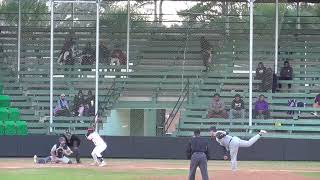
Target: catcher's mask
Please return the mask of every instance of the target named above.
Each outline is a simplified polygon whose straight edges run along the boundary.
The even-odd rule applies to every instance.
[[[65,144],[66,143],[66,139],[64,137],[60,137],[59,140],[60,145],[61,144]]]

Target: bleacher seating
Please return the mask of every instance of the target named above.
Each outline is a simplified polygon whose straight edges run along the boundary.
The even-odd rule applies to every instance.
[[[126,108],[159,108],[168,109],[173,108],[185,84],[190,81],[190,96],[183,107],[179,123],[175,135],[180,136],[189,136],[194,129],[200,128],[205,130],[211,125],[216,125],[220,128],[227,129],[234,135],[251,136],[250,132],[265,129],[271,131],[268,137],[281,137],[304,138],[306,133],[312,138],[320,138],[318,129],[317,117],[309,114],[315,110],[310,106],[319,88],[319,58],[320,46],[319,32],[312,30],[282,30],[279,39],[279,70],[285,60],[289,59],[294,69],[294,79],[290,81],[278,81],[282,84],[293,84],[291,89],[282,88],[277,93],[263,92],[270,104],[271,114],[271,119],[265,120],[253,120],[253,126],[249,126],[247,120],[233,120],[232,125],[229,120],[221,119],[207,119],[206,115],[209,104],[214,93],[219,92],[229,108],[235,92],[244,96],[247,112],[249,103],[248,97],[249,83],[248,64],[249,60],[248,31],[245,23],[243,29],[232,29],[233,25],[230,22],[230,33],[226,35],[224,29],[189,28],[157,28],[133,29],[130,44],[130,73],[125,72],[126,66],[115,67],[103,64],[99,67],[99,103],[103,104],[108,95],[108,89],[112,88],[117,96],[110,102],[108,107],[117,109]],[[16,56],[16,27],[1,27],[2,32],[7,36],[0,35],[4,45],[4,51],[0,57],[0,63],[5,62],[9,67],[1,66],[0,74],[3,84],[3,93],[12,97],[11,105],[20,109],[22,119],[26,121],[30,133],[45,134],[49,132],[49,66],[49,28],[39,27],[29,27],[23,28],[23,33],[21,59],[21,72],[11,71],[12,63]],[[95,90],[95,66],[61,66],[54,62],[54,103],[60,94],[65,93],[68,100],[72,100],[79,90]],[[260,59],[268,67],[274,67],[274,43],[269,30],[257,29],[254,36],[254,70]],[[75,133],[83,134],[85,129],[91,122],[91,118],[71,117],[54,117],[52,127],[57,134],[69,129],[73,129]],[[204,35],[214,46],[213,60],[214,64],[209,72],[201,72],[205,69],[202,64],[199,38]],[[73,28],[79,49],[83,48],[88,41],[94,41],[93,28]],[[56,28],[55,35],[54,55],[56,58],[70,29],[66,28]],[[118,44],[125,44],[125,33],[117,32],[109,32],[107,28],[102,30],[101,39],[109,42],[122,41]],[[307,104],[307,108],[295,108],[302,114],[292,116],[287,114],[288,109],[287,104],[288,99],[296,99]],[[254,79],[254,101],[259,94],[257,86],[262,81]],[[0,93],[2,87],[0,83]]]

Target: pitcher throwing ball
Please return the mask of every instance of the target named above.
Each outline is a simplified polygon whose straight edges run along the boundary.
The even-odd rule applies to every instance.
[[[92,165],[96,165],[102,167],[106,165],[106,163],[104,161],[101,153],[107,148],[107,144],[105,142],[97,132],[96,133],[94,128],[89,128],[87,134],[87,139],[93,142],[95,146],[91,154],[93,158],[94,162]]]
[[[215,126],[211,126],[210,129],[211,136],[212,138],[216,138],[216,140],[220,145],[224,147],[224,159],[226,160],[228,159],[227,152],[230,151],[231,167],[233,171],[236,171],[237,169],[237,158],[239,147],[249,147],[259,140],[262,135],[267,133],[267,131],[263,130],[261,130],[258,134],[254,136],[250,139],[248,141],[240,139],[239,137],[233,136],[228,135],[228,133],[224,131],[217,131],[216,127]]]

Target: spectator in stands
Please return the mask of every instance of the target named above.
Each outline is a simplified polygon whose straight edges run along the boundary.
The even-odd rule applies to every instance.
[[[225,108],[225,104],[221,98],[220,99],[220,94],[216,93],[217,94],[214,94],[212,101],[209,108],[208,114],[208,118],[223,118],[227,119],[228,116],[226,111]]]
[[[93,65],[95,61],[95,52],[92,47],[90,41],[83,50],[82,52],[81,63],[79,64],[84,65]],[[88,71],[91,69],[84,69],[84,71]]]
[[[231,108],[229,114],[229,118],[232,119],[236,118],[234,117],[239,117],[243,119],[245,118],[245,109],[244,102],[241,98],[240,94],[236,94],[234,98],[236,98],[232,101]]]
[[[290,65],[288,61],[285,61],[284,63],[284,67],[281,68],[280,75],[279,79],[282,80],[292,80],[293,76],[293,69]],[[288,88],[290,89],[291,88],[291,84],[288,84]],[[283,87],[281,86],[283,85],[279,84],[279,88]]]
[[[269,109],[269,105],[267,101],[265,101],[265,97],[264,95],[260,95],[258,100],[256,101],[255,106],[254,112],[253,114],[255,119],[268,119],[270,115]]]
[[[93,91],[89,90],[88,93],[87,97],[85,101],[86,111],[86,116],[94,116],[95,114],[95,97],[92,92]]]
[[[69,107],[67,100],[65,96],[65,94],[61,94],[57,102],[57,104],[54,110],[54,116],[63,116],[70,117],[71,115]]]
[[[315,98],[314,105],[313,103],[313,108],[315,108],[319,109],[320,107],[320,94],[318,94]],[[319,114],[315,111],[316,112],[312,113],[313,115],[318,116]]]
[[[61,66],[63,64],[70,65],[74,65],[75,62],[74,61],[72,48],[74,44],[73,39],[71,38],[66,38],[66,39],[63,46],[62,50],[61,50],[58,58],[58,62]]]
[[[212,49],[211,45],[207,39],[203,36],[200,39],[200,44],[201,52],[203,63],[206,68],[205,72],[206,70],[207,72],[209,68],[209,64],[213,63],[212,62]]]
[[[264,67],[264,65],[261,61],[260,63],[259,61],[258,66],[256,69],[256,78],[257,80],[261,80],[261,81],[265,78],[266,74],[266,67]],[[263,81],[258,87],[259,91],[263,91]]]
[[[277,78],[272,69],[271,68],[267,68],[265,74],[262,78],[262,92],[267,92],[272,90],[272,92],[275,92],[277,85]]]
[[[266,68],[262,62],[260,62],[259,61],[258,66],[256,69],[256,79],[261,80],[264,78],[266,72]]]
[[[79,117],[83,116],[85,104],[85,101],[84,96],[81,90],[79,90],[78,94],[74,97],[74,101],[73,112],[74,116],[79,116]]]
[[[110,51],[107,46],[105,42],[100,42],[99,49],[99,53],[100,63],[109,65],[110,63]]]
[[[111,55],[111,65],[126,65],[127,63],[127,58],[125,53],[122,53],[124,52],[120,49],[114,49]]]

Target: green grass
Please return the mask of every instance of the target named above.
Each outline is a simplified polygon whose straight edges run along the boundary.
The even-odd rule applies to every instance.
[[[307,173],[299,173],[299,174],[304,176],[307,177],[311,177],[316,179],[320,179],[320,172],[309,172]]]
[[[142,178],[151,177],[183,175],[187,172],[183,171],[177,170],[155,171],[157,170],[144,171],[127,171],[129,170],[123,171],[106,171],[95,169],[80,169],[68,168],[64,169],[60,168],[43,168],[39,169],[26,169],[4,170],[0,170],[0,175],[1,179],[6,180],[58,180],[56,179],[65,180],[108,180],[106,179],[114,180],[112,179],[119,180],[137,180]]]

